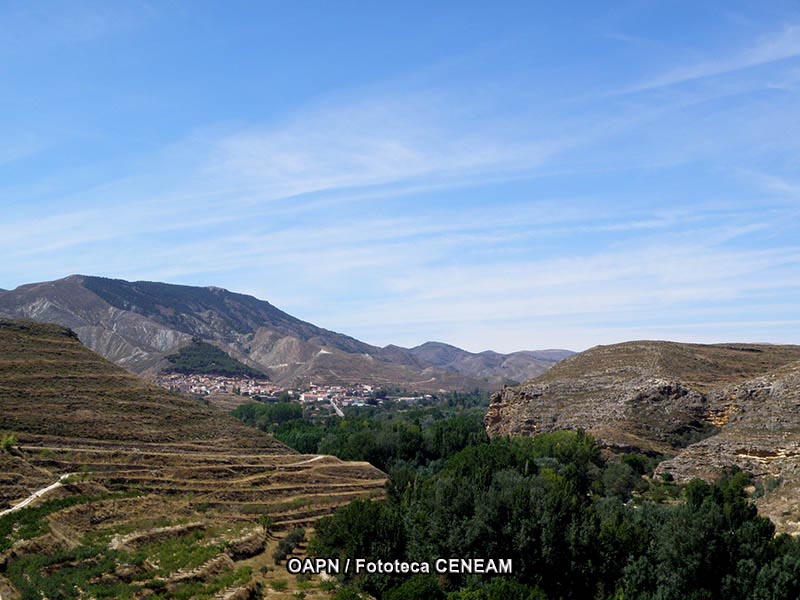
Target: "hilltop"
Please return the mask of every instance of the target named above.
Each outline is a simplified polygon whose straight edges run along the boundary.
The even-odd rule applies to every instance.
[[[163,369],[162,373],[199,374],[205,374],[232,377],[241,376],[251,378],[266,378],[265,374],[244,364],[230,356],[215,346],[194,338],[191,344],[182,347],[174,354],[166,356],[169,366]]]
[[[391,349],[403,353],[412,358],[420,367],[432,366],[450,370],[469,376],[494,380],[503,379],[515,381],[525,381],[544,372],[558,362],[574,354],[574,352],[567,350],[553,350],[521,351],[508,354],[503,354],[492,351],[472,353],[451,345],[438,342],[427,342],[410,349],[405,349],[395,346],[384,347],[384,351]]]
[[[215,287],[197,287],[151,282],[128,282],[122,280],[75,275],[60,280],[21,286],[12,291],[0,291],[0,316],[56,323],[72,329],[89,348],[128,370],[138,374],[155,374],[169,367],[167,357],[192,344],[193,339],[215,346],[230,357],[257,371],[262,372],[279,385],[290,386],[311,382],[333,384],[366,383],[391,387],[406,387],[421,391],[495,389],[506,383],[523,381],[544,372],[564,356],[571,354],[567,351],[535,351],[500,354],[492,352],[472,353],[444,344],[432,342],[410,349],[397,346],[377,347],[295,318],[263,300]]]
[[[601,441],[610,451],[625,452],[636,451],[675,457],[660,464],[659,471],[683,482],[695,477],[714,478],[733,464],[754,473],[770,490],[758,500],[760,508],[784,530],[800,532],[800,509],[788,501],[800,488],[800,370],[800,347],[759,344],[725,344],[709,345],[640,341],[593,348],[563,361],[548,372],[520,386],[506,388],[494,395],[485,420],[489,435],[531,435],[554,430],[583,428]]]
[[[72,331],[56,325],[17,321],[0,320],[0,395],[3,401],[0,407],[3,429],[14,432],[21,441],[73,444],[76,439],[85,445],[134,442],[165,444],[173,443],[216,444],[221,440],[236,440],[236,445],[252,449],[275,450],[283,453],[292,452],[267,436],[256,435],[236,420],[196,401],[150,385],[85,348]]]
[[[65,585],[72,581],[89,591],[81,596],[110,597],[141,597],[168,589],[170,597],[194,588],[193,597],[210,597],[227,588],[245,587],[259,575],[249,568],[271,543],[258,523],[260,515],[269,516],[276,532],[306,525],[357,498],[382,496],[385,475],[367,463],[347,463],[332,457],[300,455],[261,432],[212,407],[150,385],[85,348],[72,331],[56,325],[0,320],[0,434],[14,439],[0,455],[0,511],[69,476],[30,507],[0,518],[0,592],[5,598],[11,586],[20,591]]]

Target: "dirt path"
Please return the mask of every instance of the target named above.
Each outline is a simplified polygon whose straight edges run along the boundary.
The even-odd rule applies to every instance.
[[[49,492],[62,486],[62,482],[67,478],[75,474],[73,473],[69,473],[61,476],[58,481],[31,494],[28,498],[8,509],[0,511],[0,517],[20,510],[42,496]]]
[[[280,466],[285,467],[292,467],[307,464],[326,458],[326,455],[318,455],[309,459],[294,463],[286,464]]]

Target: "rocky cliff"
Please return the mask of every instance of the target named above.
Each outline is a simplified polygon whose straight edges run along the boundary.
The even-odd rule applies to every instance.
[[[669,473],[679,481],[716,477],[724,469],[735,465],[758,476],[757,502],[782,530],[800,533],[800,501],[795,500],[800,489],[800,346],[737,344],[702,345],[661,342],[630,342],[622,344],[596,347],[563,361],[545,374],[519,387],[508,387],[495,394],[485,419],[489,435],[530,435],[558,429],[584,428],[613,452],[638,451],[675,456],[659,465],[659,472]]]
[[[734,465],[756,476],[757,486],[754,496],[761,512],[772,519],[781,531],[800,534],[800,362],[794,362],[762,376],[713,391],[709,396],[709,403],[720,408],[719,414],[724,415],[724,424],[718,433],[691,445],[660,465],[658,471],[671,474],[677,481],[687,481],[693,478],[712,479],[727,467]]]

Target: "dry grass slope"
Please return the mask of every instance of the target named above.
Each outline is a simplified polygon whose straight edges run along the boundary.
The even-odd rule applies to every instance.
[[[689,344],[661,341],[632,341],[608,346],[598,346],[564,360],[534,381],[543,382],[585,377],[600,373],[617,372],[621,374],[626,372],[648,376],[679,380],[697,390],[706,390],[728,383],[743,381],[765,373],[800,359],[800,346],[790,345],[743,344]]]
[[[63,473],[77,473],[67,484],[36,503],[40,509],[24,508],[11,518],[24,520],[26,511],[39,510],[47,513],[31,528],[9,525],[6,535],[0,522],[0,569],[8,580],[0,585],[24,586],[26,582],[14,579],[15,568],[64,555],[64,561],[39,568],[38,575],[57,572],[61,581],[83,564],[71,554],[83,548],[101,548],[111,571],[94,574],[94,591],[82,590],[77,597],[89,597],[99,589],[115,590],[111,597],[212,597],[221,592],[218,586],[247,587],[263,575],[239,569],[241,561],[254,559],[231,551],[237,538],[257,530],[260,515],[270,515],[276,532],[307,525],[357,497],[382,497],[385,475],[367,463],[346,463],[335,458],[300,455],[219,410],[149,385],[84,348],[69,330],[57,326],[0,320],[0,433],[14,435],[18,441],[12,453],[0,453],[0,510],[58,479]],[[155,538],[140,548],[112,549],[120,537],[186,523],[200,524],[194,529],[161,541]],[[195,573],[200,559],[214,563],[201,573]],[[145,557],[130,569],[124,565],[139,556]],[[105,564],[97,555],[89,561],[92,565]],[[183,557],[176,563],[166,555]]]

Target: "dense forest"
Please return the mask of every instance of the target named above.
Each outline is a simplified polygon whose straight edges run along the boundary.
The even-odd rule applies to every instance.
[[[305,418],[302,407],[296,403],[281,402],[272,404],[251,403],[238,408],[232,413],[246,423],[272,433],[280,441],[303,453],[331,454],[343,459],[366,461],[387,472],[415,472],[420,469],[435,470],[443,465],[442,461],[465,447],[488,443],[483,423],[483,417],[488,400],[486,394],[459,394],[455,393],[439,400],[436,405],[415,407],[389,402],[381,406],[346,409],[346,417]]]
[[[258,412],[284,442],[296,441],[345,458],[372,460],[392,476],[385,502],[357,501],[318,522],[308,550],[312,556],[434,562],[438,558],[513,558],[512,575],[407,575],[377,574],[343,575],[335,600],[349,600],[370,595],[385,600],[535,600],[547,599],[770,600],[800,598],[800,541],[775,534],[772,522],[759,516],[744,490],[752,484],[747,473],[730,472],[714,485],[696,481],[684,486],[651,475],[658,459],[634,454],[611,460],[605,457],[594,440],[582,432],[559,432],[528,438],[487,440],[482,428],[480,409],[446,407],[415,410],[372,410],[312,424],[302,417],[302,409],[273,406],[266,408],[239,408],[240,417],[251,421]]]

